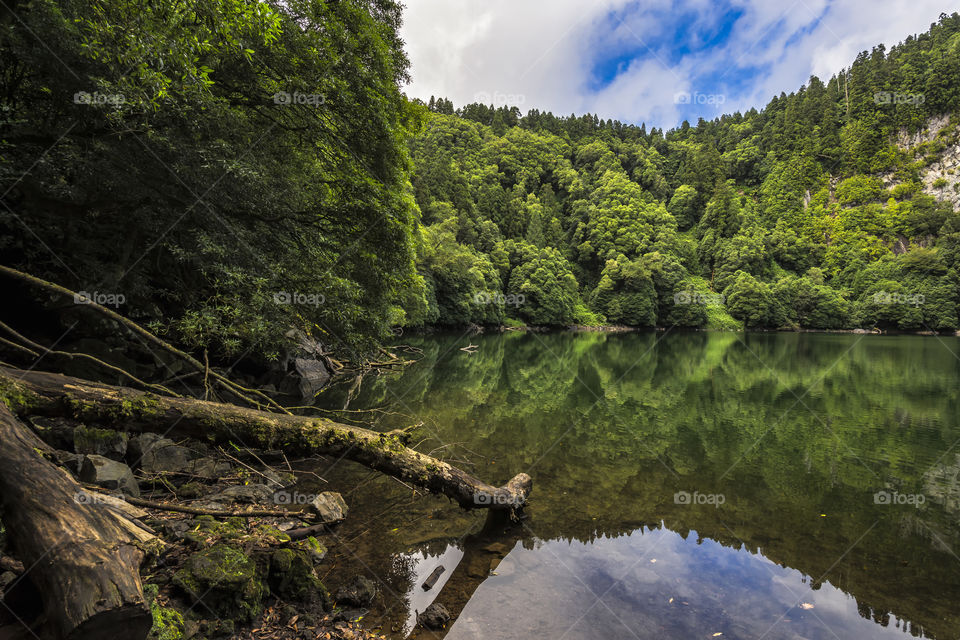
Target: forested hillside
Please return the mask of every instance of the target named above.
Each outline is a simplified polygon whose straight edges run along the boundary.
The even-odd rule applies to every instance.
[[[638,326],[946,329],[958,327],[960,237],[957,112],[960,105],[960,15],[954,14],[888,51],[879,45],[825,83],[814,76],[797,92],[776,97],[764,108],[662,132],[588,116],[559,117],[533,110],[523,117],[517,109],[471,104],[458,109],[443,97],[429,101],[430,118],[412,142],[413,186],[424,227],[416,262],[427,286],[427,313],[410,315],[413,322],[453,325],[518,321],[546,325],[614,323]]]
[[[216,358],[282,359],[294,328],[357,359],[397,327],[504,323],[711,327],[956,329],[960,248],[957,117],[960,100],[960,15],[944,16],[929,31],[887,51],[878,46],[825,83],[814,77],[796,93],[775,97],[766,107],[664,132],[587,116],[568,116],[473,104],[457,109],[442,97],[424,105],[403,96],[409,65],[398,34],[403,8],[392,0],[182,3],[170,0],[142,7],[121,0],[75,1],[35,0],[0,15],[0,263],[118,304],[121,312],[175,343]],[[16,326],[31,326],[51,341],[78,322],[73,309],[27,288],[7,293]],[[100,328],[80,324],[71,337],[100,336]]]

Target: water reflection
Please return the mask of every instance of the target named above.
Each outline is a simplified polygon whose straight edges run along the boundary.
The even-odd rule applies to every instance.
[[[588,334],[472,336],[477,354],[458,351],[468,340],[452,336],[419,340],[425,361],[395,376],[365,379],[349,408],[385,407],[376,428],[389,429],[423,419],[420,449],[452,458],[495,483],[527,470],[535,479],[534,499],[523,524],[484,529],[481,514],[465,514],[438,498],[411,498],[409,490],[390,480],[366,476],[346,465],[321,470],[333,484],[350,487],[351,516],[337,535],[350,544],[341,561],[384,579],[384,597],[372,614],[401,638],[432,597],[446,604],[456,618],[446,637],[687,638],[691,637],[872,638],[894,633],[946,638],[960,637],[960,617],[953,609],[960,593],[957,512],[960,504],[957,341],[915,337],[790,334]],[[423,594],[419,583],[439,563],[446,565],[445,584]],[[343,407],[350,384],[323,397],[327,407]],[[464,557],[437,559],[452,547]]]

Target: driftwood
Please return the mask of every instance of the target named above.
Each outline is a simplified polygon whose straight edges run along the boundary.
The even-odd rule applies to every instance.
[[[288,454],[308,456],[324,454],[346,458],[435,493],[448,496],[466,509],[518,510],[524,506],[532,488],[532,479],[522,472],[501,487],[494,487],[449,464],[406,447],[398,436],[340,424],[327,419],[271,413],[237,406],[185,398],[170,398],[143,391],[91,382],[57,374],[0,366],[0,401],[4,401],[19,415],[60,416],[134,432],[151,431],[226,445],[232,442],[259,449],[281,449]]]
[[[0,502],[3,508],[3,520],[16,556],[27,566],[25,574],[37,587],[43,598],[45,620],[51,636],[73,640],[90,640],[121,636],[135,640],[145,638],[152,625],[151,613],[144,600],[139,574],[145,544],[157,540],[106,502],[101,503],[93,499],[65,472],[43,457],[45,445],[0,402]]]

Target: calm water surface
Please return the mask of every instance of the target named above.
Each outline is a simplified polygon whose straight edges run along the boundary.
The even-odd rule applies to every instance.
[[[599,638],[846,639],[899,637],[960,638],[960,342],[955,338],[805,334],[655,333],[516,334],[403,339],[423,351],[421,362],[399,373],[347,381],[320,397],[324,408],[347,409],[341,416],[385,430],[422,421],[416,448],[455,463],[498,485],[522,470],[533,475],[536,487],[521,523],[487,521],[483,512],[464,512],[444,498],[416,495],[410,488],[346,462],[328,461],[315,469],[326,481],[315,485],[343,491],[352,511],[334,537],[333,576],[360,572],[380,581],[381,594],[364,619],[390,637],[595,639]],[[434,601],[443,603],[456,619],[441,634],[412,629],[416,614]],[[446,569],[437,585],[424,592],[422,581],[440,564]],[[459,349],[471,343],[478,346],[472,355]]]

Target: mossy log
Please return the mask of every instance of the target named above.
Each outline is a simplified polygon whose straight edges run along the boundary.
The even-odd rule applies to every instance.
[[[148,535],[137,535],[135,526],[107,505],[81,498],[87,495],[71,477],[44,457],[45,445],[0,402],[0,504],[3,510],[3,521],[15,555],[27,568],[25,576],[35,584],[43,598],[46,628],[43,635],[71,640],[97,640],[107,637],[145,639],[152,625],[151,613],[144,600],[138,569],[144,555],[141,547]]]
[[[324,454],[342,457],[455,500],[461,507],[515,510],[525,505],[532,487],[532,479],[525,473],[518,474],[502,487],[494,487],[449,464],[406,447],[397,434],[382,434],[320,418],[271,413],[232,405],[193,399],[160,396],[149,392],[91,382],[57,374],[0,366],[0,397],[19,415],[59,416],[133,432],[150,431],[222,444],[235,443],[259,449],[281,449],[289,454],[307,456]]]

